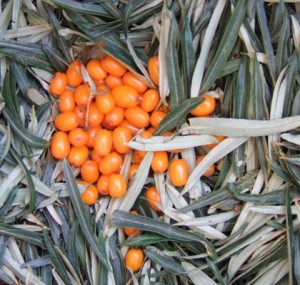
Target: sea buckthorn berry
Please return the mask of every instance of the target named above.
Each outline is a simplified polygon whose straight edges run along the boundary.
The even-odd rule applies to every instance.
[[[92,160],[97,163],[98,167],[99,165],[99,164],[102,158],[95,149],[93,149],[91,155]]]
[[[144,81],[134,74],[132,72],[128,71],[129,72],[126,72],[122,79],[124,85],[129,86],[133,88],[139,93],[145,93],[148,88],[147,84]]]
[[[82,84],[78,86],[77,86],[75,90],[74,96],[76,104],[79,105],[88,105],[89,102],[91,97],[91,93],[89,88],[86,84]]]
[[[69,140],[72,145],[77,147],[81,147],[85,145],[86,145],[88,139],[88,135],[86,131],[85,131],[81,128],[76,128],[72,130],[71,130],[68,136]]]
[[[142,131],[139,133],[140,134],[138,135],[144,139],[148,139],[152,137],[153,133],[153,132],[146,130]]]
[[[133,272],[135,272],[139,271],[142,266],[144,257],[144,254],[142,250],[138,248],[132,248],[128,250],[126,255],[125,257],[125,261],[126,267],[130,268]]]
[[[55,127],[59,130],[67,132],[72,130],[78,127],[79,123],[79,120],[74,112],[63,112],[65,113],[58,114],[54,121]]]
[[[104,70],[110,74],[114,76],[119,76],[119,77],[123,76],[126,72],[127,70],[125,66],[123,65],[118,61],[112,57],[108,55],[107,55],[101,60],[101,64]]]
[[[207,177],[208,177],[214,174],[215,170],[215,166],[213,165],[211,165],[206,171],[203,175]],[[197,158],[196,163],[197,165],[203,160],[205,156],[203,155],[202,155]]]
[[[97,132],[101,127],[99,126],[92,126],[94,127],[89,127],[86,132],[87,132],[88,138],[87,143],[86,141],[86,146],[90,147],[88,148],[93,148],[94,146],[94,142],[95,136]]]
[[[110,93],[106,93],[108,94],[100,95],[96,96],[96,103],[99,110],[104,114],[106,114],[113,110],[115,107],[115,102],[113,97]]]
[[[89,185],[87,188],[81,195],[82,202],[87,205],[92,205],[97,201],[99,194],[97,188],[93,185]]]
[[[102,126],[108,129],[113,129],[119,125],[123,121],[125,114],[125,112],[123,108],[119,107],[116,106],[113,110],[106,114],[102,123]]]
[[[100,111],[97,106],[95,102],[93,102],[90,106],[88,110],[88,126],[92,127],[100,125],[102,121],[104,118],[104,114],[100,112]]]
[[[60,96],[58,102],[58,108],[60,111],[61,112],[70,112],[74,111],[75,105],[74,92],[73,92],[70,90],[66,89]]]
[[[137,171],[139,167],[139,164],[131,164],[129,171],[128,178],[130,180],[131,180]]]
[[[108,191],[109,189],[109,195],[114,198],[119,198],[123,197],[126,193],[127,189],[127,183],[124,178],[121,174],[111,174],[109,178]]]
[[[150,206],[153,210],[157,212],[162,211],[158,208],[157,204],[161,203],[160,196],[156,187],[154,186],[150,186],[146,191],[145,196],[148,201]]]
[[[169,158],[168,160],[168,155],[166,151],[157,151],[155,152],[154,152],[152,161],[151,166],[152,170],[156,173],[163,173],[167,170],[168,166]]]
[[[99,177],[99,172],[98,165],[95,161],[91,160],[88,160],[84,162],[81,167],[81,178],[85,181],[91,183],[93,183],[97,181]]]
[[[160,99],[160,95],[158,91],[154,89],[148,89],[150,90],[146,91],[142,97],[142,100],[140,104],[141,108],[147,112],[151,112],[156,108],[158,104]]]
[[[166,118],[167,113],[163,111],[157,110],[158,111],[154,111],[151,115],[150,120],[151,125],[155,128],[157,128],[161,122],[164,118],[165,116]]]
[[[68,139],[68,135],[64,132],[58,131],[59,132],[55,132],[52,138],[50,147],[53,157],[59,160],[60,159],[66,158],[68,156],[70,149],[70,143]]]
[[[113,140],[113,144],[115,149],[118,153],[123,154],[127,153],[130,151],[130,147],[126,144],[131,141],[132,137],[132,135],[129,129],[122,127],[118,127],[114,129],[112,135]]]
[[[104,79],[105,83],[108,87],[111,90],[116,87],[124,84],[123,83],[123,82],[121,77],[110,75],[109,75]]]
[[[99,169],[101,173],[105,175],[109,175],[113,173],[119,172],[121,168],[123,161],[123,159],[121,155],[116,152],[111,152],[111,153],[102,158],[99,164]]]
[[[68,158],[69,163],[74,166],[77,167],[81,166],[88,158],[89,152],[87,147],[86,146],[78,147],[72,146],[69,153]]]
[[[106,77],[107,73],[103,68],[101,64],[100,60],[96,59],[91,59],[87,64],[86,68],[89,74],[93,79],[98,80],[102,80]]]
[[[148,62],[148,70],[150,77],[154,84],[159,85],[159,63],[158,56],[154,56],[150,58]]]
[[[134,126],[130,123],[129,122],[127,119],[124,119],[119,125],[119,127],[123,127],[129,129],[132,134],[135,135],[139,130],[140,129]]]
[[[141,157],[137,151],[133,151],[132,154],[132,163],[136,164],[140,164],[143,159],[143,157]]]
[[[150,126],[147,130],[147,132],[150,132],[153,136],[153,134],[156,130],[157,129],[152,126]]]
[[[214,137],[218,140],[218,143],[213,143],[205,146],[206,149],[210,150],[217,146],[218,144],[219,143],[225,139],[227,137],[219,135],[215,135]]]
[[[147,153],[147,151],[137,150],[136,151],[137,155],[141,157],[142,158],[144,158]]]
[[[124,228],[124,232],[127,236],[131,236],[133,235],[137,236],[141,234],[141,230],[139,230],[135,228],[126,228],[128,227]],[[136,215],[138,215],[137,211],[133,210],[131,210],[130,213]]]
[[[136,107],[132,108],[126,109],[125,114],[125,118],[133,125],[138,128],[144,128],[148,126],[150,121],[150,117],[148,113],[143,110],[143,109],[139,107]]]
[[[190,112],[190,114],[191,114],[198,117],[211,115],[210,114],[215,110],[215,104],[216,106],[215,100],[214,98],[208,95],[202,95],[198,97],[205,99],[204,100],[202,103],[201,103]]]
[[[139,101],[139,95],[137,91],[133,88],[129,86],[123,85],[119,86],[118,86],[113,89],[112,89],[111,93],[117,106],[125,108],[132,108],[138,105]]]
[[[49,91],[52,95],[57,96],[61,95],[65,90],[67,86],[67,78],[65,73],[57,72],[56,72],[50,83],[49,90]]]
[[[94,148],[98,153],[99,155],[104,156],[108,155],[111,152],[113,140],[112,136],[112,132],[108,130],[104,129],[99,129],[96,134],[95,136],[94,143]]]
[[[67,82],[68,85],[72,87],[76,87],[82,83],[83,79],[81,71],[81,62],[77,61],[73,61],[69,66],[66,72]]]
[[[171,182],[174,186],[180,187],[185,185],[188,179],[189,174],[188,167],[188,166],[185,160],[181,159],[176,159],[172,161],[171,162],[169,166],[169,175]]]
[[[97,186],[98,192],[102,195],[109,195],[108,184],[109,186],[109,177],[111,176],[107,175],[101,175],[97,182]]]
[[[77,119],[78,117],[79,125],[80,127],[84,127],[85,126],[86,118],[86,106],[82,105],[76,105],[74,109],[74,114],[75,112]]]

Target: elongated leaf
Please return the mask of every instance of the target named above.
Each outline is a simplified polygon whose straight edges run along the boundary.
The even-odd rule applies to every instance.
[[[131,237],[123,241],[122,244],[123,246],[138,247],[154,244],[159,243],[166,241],[168,241],[171,239],[157,235],[149,234],[145,234],[135,237]]]
[[[186,262],[182,262],[182,265],[188,275],[194,283],[194,284],[211,285],[217,285],[217,283],[212,279],[204,272],[200,269],[199,269],[190,263]]]

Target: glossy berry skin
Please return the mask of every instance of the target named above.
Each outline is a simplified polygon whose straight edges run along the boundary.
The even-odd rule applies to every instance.
[[[69,140],[72,145],[77,147],[81,147],[85,145],[86,145],[88,139],[88,135],[86,131],[85,131],[81,128],[76,128],[72,130],[71,130],[68,135]]]
[[[211,165],[206,171],[203,175],[207,177],[208,177],[214,174],[215,170],[215,166],[213,165]],[[203,155],[202,155],[197,158],[196,163],[197,165],[203,160],[205,156]]]
[[[166,151],[156,151],[158,152],[154,152],[152,161],[151,166],[153,172],[158,173],[163,173],[167,170],[168,166],[169,158],[168,160],[168,155]]]
[[[87,106],[90,100],[91,94],[89,87],[85,84],[82,84],[75,88],[74,98],[76,103],[76,104],[80,106],[82,105]]]
[[[73,61],[69,66],[66,72],[67,82],[68,85],[72,87],[76,87],[82,83],[83,79],[81,71],[81,62],[77,61]]]
[[[150,121],[150,117],[148,113],[146,112],[141,108],[137,106],[137,107],[126,109],[125,114],[125,118],[134,126],[138,128],[144,128],[148,126]]]
[[[87,110],[86,106],[82,105],[76,105],[74,109],[74,114],[75,112],[77,119],[78,117],[79,125],[80,127],[84,127],[85,126],[86,118],[86,110]]]
[[[198,97],[205,99],[204,100],[202,103],[201,103],[189,113],[193,115],[194,116],[201,117],[210,115],[215,109],[216,104],[214,98],[208,95],[202,95]]]
[[[140,104],[141,108],[147,112],[151,112],[156,108],[158,104],[160,99],[160,95],[158,91],[154,89],[149,89],[149,90],[145,92],[142,98],[142,100]]]
[[[49,90],[49,91],[52,95],[57,96],[61,95],[65,90],[67,86],[67,78],[65,73],[57,72],[56,72],[53,77],[50,83]]]
[[[155,128],[157,128],[161,122],[164,118],[165,117],[167,116],[167,113],[163,111],[159,110],[156,111],[155,111],[151,114],[150,121],[151,125]]]
[[[101,127],[99,126],[95,126],[93,127],[89,127],[86,132],[87,132],[88,138],[88,139],[86,143],[86,144],[89,148],[93,148],[94,146],[94,141],[97,131],[100,130]]]
[[[106,55],[101,61],[101,65],[104,70],[108,73],[114,76],[120,77],[124,75],[126,73],[127,69],[122,64],[112,57],[108,55]]]
[[[103,68],[101,64],[100,60],[96,59],[91,59],[87,64],[86,68],[89,74],[93,79],[98,80],[102,80],[106,77],[107,73]]]
[[[102,195],[109,195],[109,191],[108,187],[109,183],[109,177],[111,176],[107,175],[101,175],[97,182],[97,186],[98,192]]]
[[[100,125],[102,121],[104,118],[104,114],[100,112],[100,111],[95,102],[91,103],[88,110],[88,126],[90,127],[94,127]]]
[[[126,267],[130,268],[133,272],[135,272],[139,271],[143,263],[144,258],[144,254],[142,250],[138,248],[132,248],[128,250],[126,255],[125,258],[125,263]]]
[[[134,235],[137,236],[141,234],[141,230],[139,230],[135,228],[124,228],[124,232],[126,236],[130,236]],[[133,210],[131,210],[130,213],[136,215],[138,215],[137,211]]]
[[[137,133],[139,130],[140,129],[134,126],[130,123],[129,122],[127,119],[124,119],[119,125],[119,127],[123,127],[127,129],[129,129],[132,134],[133,135],[137,134]]]
[[[93,183],[97,181],[99,177],[99,172],[98,165],[95,161],[91,160],[88,160],[84,162],[81,167],[81,178],[85,181],[91,183]]]
[[[96,103],[99,110],[104,114],[106,114],[113,110],[115,107],[115,102],[113,97],[110,93],[106,93],[108,94],[100,95],[96,96]]]
[[[122,79],[124,85],[129,86],[135,89],[139,94],[146,92],[146,91],[148,88],[147,84],[142,80],[134,74],[133,73],[128,71],[129,72],[126,72]]]
[[[66,158],[68,156],[70,149],[70,143],[68,139],[68,135],[64,132],[59,131],[55,133],[52,138],[50,148],[52,154],[54,158],[58,159],[58,160]]]
[[[61,112],[70,112],[74,111],[75,105],[74,92],[70,90],[66,89],[60,96],[58,102],[58,108],[60,111]]]
[[[110,196],[113,198],[119,198],[123,197],[126,193],[127,189],[127,183],[124,178],[121,174],[111,174],[109,178],[108,188]]]
[[[129,180],[133,180],[132,179],[137,171],[139,167],[139,164],[131,164],[128,177]]]
[[[94,148],[97,152],[98,154],[102,156],[106,156],[111,152],[113,141],[112,132],[108,130],[104,129],[99,129],[96,134],[95,136],[94,143]]]
[[[100,162],[102,158],[103,157],[99,155],[95,149],[93,149],[91,155],[92,160],[97,163],[98,166]]]
[[[71,147],[68,157],[68,160],[70,164],[76,166],[74,167],[78,167],[82,165],[88,158],[89,152],[87,147],[86,146],[78,147],[73,147],[75,146]]]
[[[177,187],[180,187],[185,185],[188,179],[189,175],[188,166],[185,160],[181,159],[176,159],[172,161],[171,162],[169,166],[169,177],[171,181],[172,184]]]
[[[92,205],[97,201],[99,194],[97,188],[93,185],[91,185],[87,187],[87,188],[81,195],[82,202],[87,205]]]
[[[150,58],[148,62],[148,70],[150,77],[154,84],[159,85],[159,63],[158,56],[154,56]]]
[[[118,76],[109,75],[104,79],[105,83],[108,87],[111,90],[116,87],[122,85],[123,85],[123,83],[122,78]]]
[[[118,86],[113,89],[112,89],[111,93],[117,106],[124,108],[132,108],[138,105],[139,101],[139,95],[137,91],[133,88],[129,86],[123,85],[119,86]]]
[[[145,193],[145,196],[148,201],[150,206],[154,211],[159,212],[160,210],[157,205],[157,204],[161,203],[160,196],[156,187],[154,186],[152,186],[148,188]]]
[[[119,172],[121,168],[123,161],[123,159],[121,155],[116,152],[111,152],[111,153],[102,158],[99,164],[99,169],[101,173],[105,175],[109,175],[113,173]]]
[[[79,123],[79,121],[75,113],[73,112],[65,112],[58,115],[57,116],[54,121],[55,126],[58,130],[66,132],[70,131],[78,127]]]
[[[102,123],[102,126],[106,128],[111,130],[121,124],[124,118],[125,114],[124,108],[123,108],[116,106],[113,110],[106,114]]]
[[[126,144],[131,141],[132,137],[131,131],[129,129],[122,127],[118,127],[114,129],[112,133],[113,143],[115,149],[118,153],[123,154],[127,153],[130,151],[130,147]]]

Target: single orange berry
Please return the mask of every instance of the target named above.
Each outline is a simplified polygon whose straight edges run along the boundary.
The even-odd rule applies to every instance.
[[[99,129],[96,134],[95,136],[94,143],[94,148],[97,152],[99,155],[104,156],[108,155],[111,152],[113,140],[112,136],[112,132],[108,130],[104,129]]]
[[[137,150],[136,151],[137,155],[141,157],[142,158],[144,158],[147,153],[147,151]]]
[[[97,201],[99,194],[97,188],[93,185],[89,185],[85,191],[81,194],[81,198],[83,203],[88,205],[92,205]]]
[[[94,142],[95,136],[97,132],[101,127],[99,126],[92,126],[94,127],[89,127],[86,132],[87,132],[88,138],[87,143],[86,141],[86,145],[90,148],[93,148],[94,146]]]
[[[81,178],[85,181],[91,183],[93,183],[97,181],[99,177],[99,172],[98,165],[95,161],[91,160],[88,160],[84,162],[81,167]]]
[[[122,79],[124,85],[129,86],[133,88],[139,93],[145,93],[148,88],[147,84],[144,81],[134,74],[132,72],[128,71],[129,72],[126,72]]]
[[[115,149],[118,153],[123,154],[127,153],[130,151],[130,147],[126,144],[131,141],[132,137],[132,135],[129,129],[122,127],[118,127],[114,129],[112,133],[113,143]]]
[[[89,88],[86,84],[82,84],[78,86],[77,86],[75,90],[74,96],[76,104],[79,105],[88,105],[89,102],[91,97],[91,93]]]
[[[66,72],[67,82],[68,85],[72,87],[76,87],[82,83],[83,81],[83,79],[81,71],[81,62],[77,61],[73,61],[69,66]]]
[[[146,191],[145,196],[147,200],[148,201],[150,206],[153,210],[157,212],[161,211],[158,207],[158,206],[156,205],[161,203],[160,196],[156,187],[154,186],[150,186]]]
[[[206,171],[203,175],[207,177],[208,177],[214,174],[215,170],[215,166],[213,165],[211,165]],[[203,155],[202,155],[197,158],[196,163],[197,165],[203,160],[205,156]]]
[[[138,135],[144,139],[148,139],[152,137],[153,133],[153,132],[146,130],[142,131],[139,133],[140,134]]]
[[[139,164],[131,164],[129,171],[128,179],[131,180],[137,171],[139,167]]]
[[[101,173],[105,175],[109,175],[113,173],[119,172],[121,168],[123,161],[123,159],[121,155],[116,152],[111,152],[111,153],[102,158],[99,164],[99,169]]]
[[[93,79],[98,80],[102,80],[106,77],[107,73],[103,68],[101,64],[100,60],[96,59],[91,59],[87,64],[86,68],[89,74]]]
[[[143,157],[141,157],[137,151],[133,151],[132,154],[132,163],[135,164],[140,164],[143,159]]]
[[[158,91],[154,89],[148,89],[150,90],[146,91],[142,97],[142,100],[140,104],[141,108],[147,112],[152,112],[157,106],[160,100],[160,95]]]
[[[165,116],[166,118],[167,113],[163,111],[157,110],[152,113],[150,117],[150,121],[151,125],[155,128],[157,128],[161,122],[164,118]]]
[[[151,166],[152,170],[156,173],[163,173],[167,170],[168,166],[169,158],[168,160],[168,155],[166,151],[157,151],[155,152],[154,152],[152,161]]]
[[[57,96],[61,95],[65,90],[67,86],[67,78],[65,73],[57,72],[56,72],[53,77],[50,83],[49,90],[49,91],[52,95]]]
[[[92,127],[97,126],[99,126],[104,118],[104,114],[100,111],[95,102],[91,103],[89,108],[88,111],[88,126]]]
[[[81,166],[88,158],[89,152],[87,147],[86,146],[78,147],[72,146],[69,153],[68,158],[69,163],[74,166],[77,167]]]
[[[111,176],[107,175],[101,175],[99,179],[98,178],[97,186],[98,192],[102,195],[109,195],[109,191],[108,187],[109,183],[109,177]]]
[[[132,248],[128,250],[126,255],[125,258],[125,263],[126,267],[130,268],[133,272],[138,272],[141,267],[143,263],[144,255],[143,251],[140,249],[136,248]]]
[[[139,230],[135,228],[126,228],[128,227],[124,228],[124,232],[127,236],[131,236],[133,235],[137,236],[141,234],[141,230]],[[133,210],[131,210],[130,213],[136,215],[138,215],[137,211]]]
[[[102,158],[94,148],[91,153],[91,157],[93,161],[97,163],[98,167],[99,165],[99,164]]]
[[[154,84],[159,85],[159,63],[158,56],[154,56],[150,58],[148,62],[148,70],[150,77]]]
[[[53,157],[59,160],[60,159],[66,158],[68,156],[70,149],[70,143],[68,139],[68,135],[64,132],[58,131],[59,132],[55,132],[52,138],[50,147]]]
[[[218,144],[219,143],[225,139],[227,137],[219,135],[215,135],[214,137],[218,140],[218,143],[213,143],[205,146],[206,149],[210,150],[217,146]]]
[[[188,179],[189,174],[188,167],[188,166],[185,160],[181,159],[176,159],[172,161],[171,162],[169,166],[169,175],[171,182],[174,186],[180,187],[185,185]]]
[[[116,87],[122,85],[123,85],[123,83],[122,78],[118,76],[109,75],[104,79],[105,83],[108,87],[111,90]]]
[[[125,118],[133,125],[138,128],[144,128],[148,126],[150,121],[150,117],[148,113],[143,110],[143,109],[139,107],[136,107],[132,108],[126,109],[125,114]]]
[[[127,70],[125,66],[123,65],[118,61],[112,57],[108,55],[106,55],[101,61],[102,68],[108,73],[114,76],[118,76],[119,77],[123,76],[126,72]]]
[[[60,96],[58,102],[58,108],[60,111],[61,112],[70,112],[74,111],[75,105],[74,92],[73,92],[70,90],[66,89]]]
[[[86,117],[86,106],[82,105],[76,105],[74,109],[74,112],[79,122],[79,126],[81,127],[85,127]]]
[[[110,196],[114,198],[119,198],[123,197],[126,193],[127,189],[127,183],[124,178],[121,174],[111,174],[109,178],[109,181],[108,188]]]
[[[137,91],[133,88],[129,86],[123,85],[119,86],[118,86],[113,89],[112,89],[111,93],[117,106],[125,108],[131,108],[137,106],[139,102],[139,95]]]
[[[134,126],[130,123],[129,122],[127,119],[124,119],[119,125],[119,127],[123,127],[128,129],[133,134],[131,135],[135,135],[139,130],[140,129]]]
[[[106,114],[102,123],[102,126],[106,128],[111,130],[120,125],[124,118],[125,112],[123,108],[119,107],[116,106],[113,110]]]
[[[65,112],[58,115],[57,116],[54,121],[55,127],[59,130],[67,132],[72,130],[78,127],[79,123],[79,121],[75,113],[73,112]]]
[[[86,131],[85,131],[81,128],[76,128],[72,130],[71,130],[68,136],[69,140],[72,145],[77,147],[81,147],[85,145],[86,145],[88,139],[88,135]]]
[[[106,93],[108,94],[100,95],[96,96],[96,103],[99,110],[104,114],[106,114],[113,110],[115,107],[115,102],[113,97],[110,93]]]
[[[200,98],[204,98],[204,101],[201,103],[190,112],[190,114],[191,114],[198,117],[211,115],[210,114],[215,110],[216,103],[214,98],[208,95],[201,95]]]

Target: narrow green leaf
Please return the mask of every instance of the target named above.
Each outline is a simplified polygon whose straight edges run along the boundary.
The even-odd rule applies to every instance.
[[[297,282],[297,284],[300,284],[300,269],[298,265],[299,265],[300,261],[300,239],[299,235],[295,234],[294,237],[295,248],[293,264],[294,266],[293,270],[295,275],[295,278]]]
[[[41,278],[42,282],[44,282],[46,284],[53,284],[53,282],[52,269],[53,269],[51,265],[46,265],[48,266],[43,266],[41,269]]]
[[[222,71],[219,75],[217,79],[221,78],[234,73],[238,71],[241,63],[241,59],[234,59],[227,61],[227,62],[224,67]]]
[[[6,243],[8,239],[8,236],[0,235],[0,245],[2,249],[0,253],[0,268],[2,268],[4,257],[4,256],[6,249]]]
[[[51,265],[51,259],[49,255],[44,256],[40,257],[39,257],[35,259],[29,261],[25,263],[20,266],[22,268],[26,268],[30,266],[31,268],[35,268],[42,267],[46,265]]]
[[[170,112],[161,122],[157,129],[155,130],[154,135],[158,135],[165,132],[173,129],[176,127],[180,127],[188,113],[201,103],[202,103],[204,99],[200,97],[198,98],[193,98],[187,99],[184,101],[178,106],[170,111]]]
[[[78,261],[77,252],[76,241],[76,237],[78,234],[78,221],[75,221],[72,225],[69,233],[68,248],[68,257],[70,262],[78,274],[80,274],[80,267]]]
[[[130,237],[122,242],[121,246],[139,247],[148,245],[155,244],[167,241],[171,240],[170,239],[165,237],[160,236],[151,234],[145,234],[135,237]]]
[[[217,279],[219,283],[218,284],[222,285],[226,285],[227,283],[223,277],[219,269],[216,264],[212,259],[208,257],[208,258],[205,259],[209,267],[213,273],[213,276]]]
[[[44,45],[43,48],[43,50],[47,56],[49,60],[55,69],[56,71],[65,72],[67,68],[66,59],[65,61],[64,57],[59,50],[55,49],[55,48],[48,45]]]
[[[127,39],[129,29],[130,21],[131,14],[136,7],[139,3],[141,1],[135,0],[130,0],[125,7],[123,14],[122,20],[124,35],[125,35],[125,39]]]
[[[5,219],[5,214],[6,216],[7,212],[11,210],[12,206],[18,191],[18,188],[15,187],[9,194],[7,198],[2,207],[0,207],[0,220]]]

